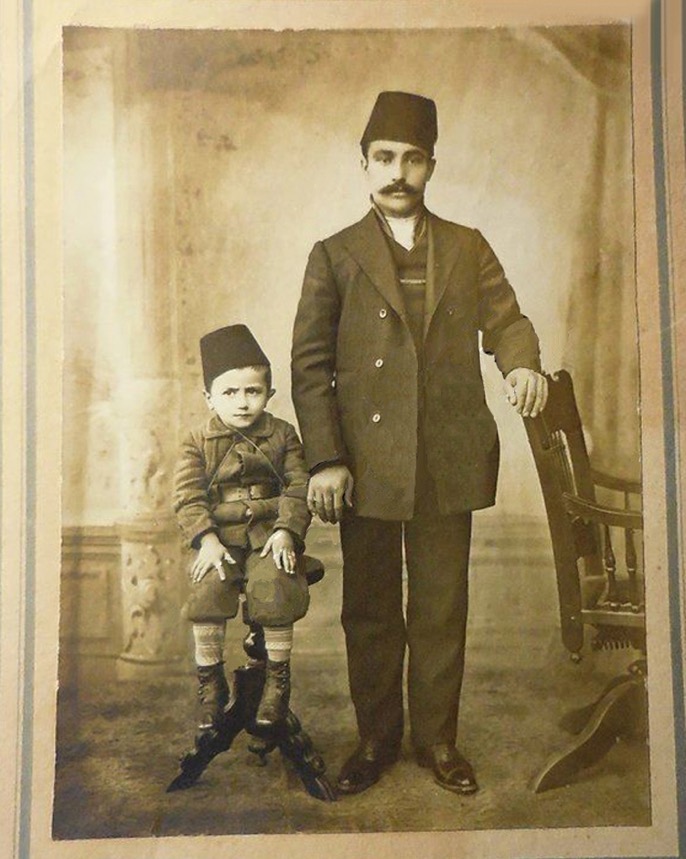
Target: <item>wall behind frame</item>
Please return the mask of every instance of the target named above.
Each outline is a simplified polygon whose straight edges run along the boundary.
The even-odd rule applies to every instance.
[[[360,218],[367,209],[366,187],[360,170],[358,140],[378,90],[405,89],[434,97],[439,113],[438,165],[427,195],[428,206],[443,217],[480,228],[494,248],[542,340],[545,367],[583,369],[582,404],[597,455],[627,473],[637,469],[636,379],[628,56],[629,34],[626,27],[539,30],[275,32],[64,30],[64,241],[65,255],[64,518],[66,524],[111,524],[130,508],[132,494],[152,491],[166,500],[174,448],[181,428],[205,415],[196,347],[199,336],[210,328],[240,320],[249,324],[273,360],[276,392],[272,410],[292,420],[288,365],[291,328],[306,259],[313,242]],[[501,514],[544,513],[521,422],[502,400],[499,375],[490,358],[483,362],[488,397],[502,433],[502,467],[498,501]],[[132,470],[128,434],[137,413],[147,408],[154,475],[146,472],[143,452]],[[590,338],[584,296],[603,296],[602,319]],[[606,361],[610,343],[614,364],[594,383],[587,359],[589,352]],[[603,386],[614,371],[615,403]]]

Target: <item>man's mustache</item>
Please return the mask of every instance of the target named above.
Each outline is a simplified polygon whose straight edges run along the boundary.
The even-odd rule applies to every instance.
[[[381,194],[403,193],[414,194],[420,193],[417,189],[403,181],[400,181],[384,187],[380,191]]]

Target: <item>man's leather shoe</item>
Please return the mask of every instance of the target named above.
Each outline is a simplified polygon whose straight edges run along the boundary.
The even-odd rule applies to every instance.
[[[360,793],[369,788],[378,781],[384,768],[388,767],[397,760],[399,753],[399,746],[386,744],[371,739],[361,741],[354,753],[350,756],[341,769],[337,782],[337,789],[340,794],[350,795]]]
[[[447,744],[437,744],[428,749],[417,750],[417,759],[420,766],[432,769],[435,782],[445,789],[464,795],[473,794],[478,790],[478,786],[473,768],[454,746]]]

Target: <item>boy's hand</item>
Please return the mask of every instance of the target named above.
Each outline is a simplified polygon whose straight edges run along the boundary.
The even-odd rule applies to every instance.
[[[264,558],[268,555],[271,550],[274,562],[278,569],[282,569],[291,575],[295,573],[296,569],[296,557],[294,541],[291,533],[284,529],[278,529],[269,538],[262,551],[260,556]]]
[[[504,389],[507,400],[521,416],[535,418],[545,407],[548,395],[548,386],[546,377],[532,370],[524,368],[516,368],[509,372],[504,381]]]
[[[226,578],[222,565],[223,559],[232,564],[236,563],[214,532],[209,532],[201,537],[201,545],[190,572],[191,580],[195,583],[199,582],[211,569],[215,568],[221,580],[225,582]]]

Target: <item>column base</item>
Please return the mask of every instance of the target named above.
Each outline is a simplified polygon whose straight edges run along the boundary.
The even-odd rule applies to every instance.
[[[188,660],[181,656],[157,659],[132,658],[121,654],[116,660],[116,678],[123,681],[136,680],[161,679],[183,675],[189,671]]]

